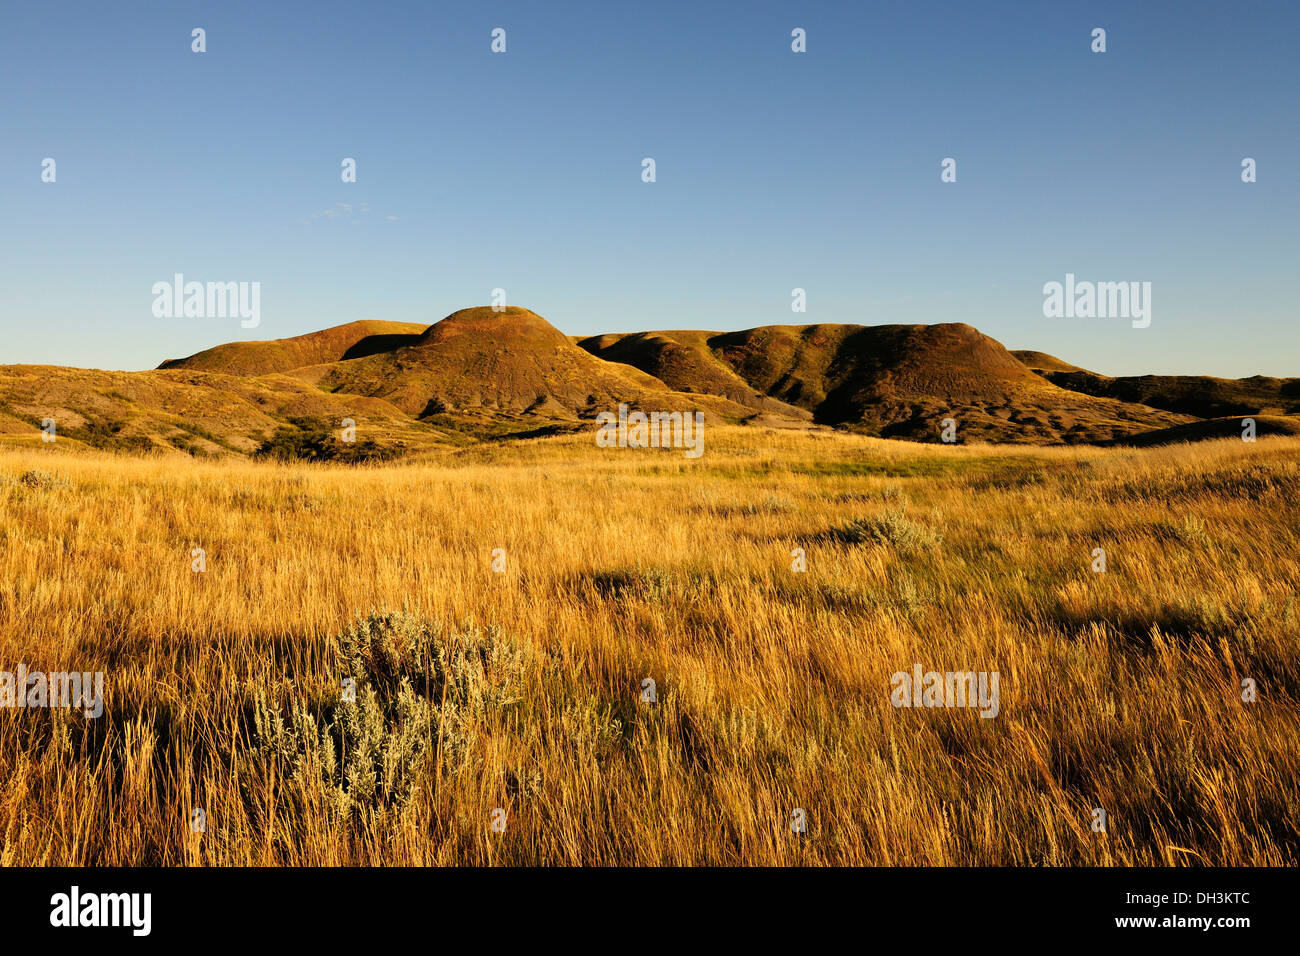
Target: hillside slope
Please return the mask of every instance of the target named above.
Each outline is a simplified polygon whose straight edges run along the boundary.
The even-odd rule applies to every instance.
[[[486,306],[457,311],[435,324],[409,344],[372,356],[301,370],[297,373],[328,392],[345,392],[382,398],[412,416],[454,415],[471,418],[528,416],[557,420],[588,419],[623,402],[633,406],[670,410],[698,410],[735,420],[752,417],[753,411],[712,395],[682,395],[648,372],[593,357],[544,319],[529,310],[516,307],[497,312]]]
[[[184,358],[164,361],[158,369],[188,369],[251,376],[287,371],[301,367],[357,358],[391,350],[414,341],[427,329],[425,325],[374,320],[360,320],[307,334],[278,340],[235,342],[220,345]]]
[[[44,366],[0,366],[0,436],[21,442],[41,443],[41,423],[48,418],[54,419],[58,444],[84,445],[113,450],[175,450],[197,455],[248,454],[279,429],[294,427],[295,420],[316,419],[331,428],[340,428],[345,417],[357,422],[357,439],[403,445],[412,450],[446,443],[442,431],[414,421],[392,405],[376,398],[327,394],[299,380],[282,375],[250,377],[186,370],[119,372]]]
[[[1027,367],[1035,371],[1073,372],[1086,371],[1078,367],[1047,353],[1033,350],[1011,350],[1010,354]]]
[[[1120,439],[1114,444],[1140,447],[1204,441],[1229,438],[1242,439],[1244,432],[1242,417],[1230,417],[1200,420],[1167,428],[1143,432]],[[1300,417],[1254,417],[1256,437],[1275,436],[1300,437]]]
[[[620,357],[680,388],[703,391],[737,379],[760,394],[811,413],[815,421],[888,437],[937,441],[943,418],[953,418],[961,440],[1045,443],[1103,442],[1121,436],[1182,423],[1187,416],[1061,389],[1034,373],[999,343],[964,323],[933,325],[840,325],[766,326],[730,333],[665,331],[629,336],[598,336],[583,340],[581,345],[600,357]]]
[[[1290,433],[1299,421],[1300,379],[1217,379],[1193,376],[1103,377],[1038,351],[1013,352],[966,324],[860,326],[835,324],[764,326],[733,332],[668,330],[569,338],[530,309],[476,307],[458,311],[431,325],[361,321],[281,340],[227,343],[146,372],[109,372],[42,366],[0,366],[0,438],[39,442],[41,420],[55,418],[61,440],[104,448],[181,450],[194,454],[247,454],[274,437],[278,445],[294,446],[293,429],[316,434],[355,420],[359,437],[407,449],[589,430],[596,415],[624,404],[645,411],[701,411],[707,420],[791,428],[830,426],[883,437],[935,442],[952,419],[957,441],[1053,444],[1184,441],[1233,433],[1233,416],[1267,416],[1260,433]]]
[[[731,367],[717,358],[709,349],[708,340],[716,334],[702,331],[673,331],[602,335],[580,340],[578,344],[592,354],[607,361],[624,363],[654,376],[672,388],[683,392],[721,395],[738,404],[803,420],[812,419],[809,411],[771,397],[757,390]]]
[[[1236,380],[1202,376],[1173,376],[1155,375],[1110,377],[1087,371],[1045,371],[1041,373],[1045,379],[1062,388],[1082,394],[1139,404],[1203,418],[1210,418],[1239,415],[1300,415],[1300,379],[1257,376]]]

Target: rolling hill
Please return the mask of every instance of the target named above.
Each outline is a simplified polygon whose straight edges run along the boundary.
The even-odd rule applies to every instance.
[[[443,431],[418,424],[382,399],[332,395],[286,375],[252,377],[186,370],[116,372],[44,366],[0,366],[0,439],[40,443],[43,420],[54,419],[58,442],[116,450],[177,450],[196,455],[249,454],[276,431],[304,420],[319,420],[337,426],[347,417],[359,422],[361,435],[387,444],[401,444],[413,449],[445,443]]]
[[[1198,420],[1168,428],[1138,433],[1118,440],[1116,444],[1138,447],[1201,441],[1224,438],[1241,438],[1243,434],[1243,421],[1241,416]],[[1251,416],[1255,423],[1255,436],[1300,436],[1300,418],[1291,417]]]
[[[818,424],[839,426],[879,436],[935,441],[943,418],[953,418],[962,440],[1044,443],[1106,442],[1134,432],[1166,427],[1190,420],[1175,413],[1059,388],[1031,370],[997,342],[964,323],[930,325],[837,325],[769,326],[728,333],[670,331],[586,338],[580,344],[596,355],[629,362],[682,390],[704,391],[738,383],[758,395],[806,410]]]
[[[598,359],[576,346],[549,322],[527,309],[509,307],[498,313],[487,306],[457,311],[434,325],[408,344],[372,356],[300,369],[296,374],[326,391],[380,397],[414,417],[459,416],[476,419],[527,417],[571,422],[594,418],[598,412],[625,403],[633,407],[704,411],[718,419],[739,420],[752,417],[753,411],[712,393],[690,396],[674,392],[663,381],[632,366]]]
[[[1300,415],[1300,379],[1257,376],[1236,380],[1202,376],[1163,376],[1155,375],[1111,377],[1080,369],[1037,369],[1047,381],[1064,389],[1087,395],[1143,405],[1200,418],[1252,415]]]
[[[1084,370],[1047,353],[1030,350],[1012,350],[1011,354],[1024,365],[1035,371],[1068,372],[1079,372]]]
[[[197,455],[249,454],[297,429],[338,429],[345,418],[356,422],[359,437],[405,451],[485,440],[591,429],[596,415],[624,403],[644,411],[701,411],[708,421],[796,428],[834,427],[884,437],[937,442],[945,418],[954,420],[958,441],[1056,444],[1184,441],[1240,432],[1236,415],[1264,415],[1259,434],[1292,433],[1300,412],[1300,379],[1217,379],[1194,376],[1106,377],[1041,352],[1009,350],[966,324],[766,326],[731,332],[667,330],[570,338],[530,309],[475,307],[458,311],[431,325],[364,320],[285,339],[228,343],[140,372],[112,372],[44,366],[0,366],[0,440],[39,441],[42,420],[55,418],[61,440],[109,449],[182,451]]]
[[[252,376],[290,370],[312,365],[348,360],[391,350],[416,340],[428,327],[423,325],[372,320],[361,320],[315,332],[286,339],[227,343],[184,358],[164,361],[158,369],[186,369]]]

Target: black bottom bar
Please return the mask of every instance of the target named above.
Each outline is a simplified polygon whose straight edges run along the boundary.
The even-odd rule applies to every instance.
[[[856,869],[530,870],[346,869],[310,870],[124,869],[0,869],[0,910],[9,939],[26,941],[34,936],[116,939],[127,943],[170,942],[237,943],[314,942],[346,946],[375,945],[386,928],[478,934],[497,947],[516,939],[525,944],[587,939],[650,945],[714,939],[733,945],[747,939],[770,943],[772,931],[794,931],[810,942],[818,937],[858,939],[875,947],[882,941],[950,946],[997,942],[1098,939],[1187,942],[1193,937],[1229,945],[1287,929],[1299,881],[1295,869]],[[117,926],[72,926],[93,920]]]

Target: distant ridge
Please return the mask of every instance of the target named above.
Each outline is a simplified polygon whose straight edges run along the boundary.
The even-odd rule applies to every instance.
[[[425,325],[374,320],[361,320],[307,334],[278,340],[237,342],[220,345],[181,359],[168,360],[158,365],[159,369],[183,368],[243,375],[261,375],[329,362],[337,362],[387,351],[413,341],[427,329]]]
[[[1038,351],[1026,350],[1012,350],[1011,354],[1027,367],[1033,370],[1072,372],[1085,371],[1050,354]]]
[[[580,343],[595,355],[620,359],[655,374],[681,390],[706,391],[735,378],[760,394],[806,410],[817,423],[840,426],[884,437],[937,441],[940,421],[952,417],[964,440],[1042,443],[1100,443],[1141,430],[1170,426],[1188,420],[1170,412],[1061,390],[1034,373],[996,341],[963,322],[932,325],[842,325],[768,326],[729,333],[663,331],[622,336],[594,336]]]
[[[593,429],[596,415],[622,404],[645,411],[700,411],[707,421],[797,429],[833,427],[882,437],[934,442],[950,418],[959,441],[1041,444],[1139,444],[1240,435],[1240,416],[1259,416],[1259,435],[1300,433],[1300,379],[1163,376],[1106,377],[1038,351],[1012,351],[967,324],[877,325],[828,324],[763,326],[738,331],[666,330],[570,337],[529,309],[478,307],[459,310],[432,324],[362,320],[282,340],[229,342],[144,372],[106,372],[43,366],[0,366],[0,439],[39,442],[40,421],[50,416],[60,424],[60,440],[111,449],[184,451],[196,455],[247,454],[284,429],[336,429],[351,419],[363,438],[408,449]]]
[[[709,409],[726,417],[747,417],[751,412],[715,396],[674,396],[665,382],[630,366],[599,360],[576,346],[549,322],[527,309],[510,307],[498,312],[487,306],[457,311],[431,326],[412,342],[370,357],[305,371],[322,389],[383,398],[416,418],[448,413],[473,416],[526,415],[570,421],[593,416],[622,402],[655,405],[681,410]]]
[[[1135,403],[1201,418],[1212,418],[1235,415],[1300,415],[1300,379],[1257,376],[1241,379],[1224,379],[1206,376],[1171,376],[1155,375],[1111,377],[1083,370],[1044,370],[1038,372],[1047,380],[1064,389],[1128,403]]]
[[[1244,433],[1242,417],[1234,417],[1200,420],[1168,428],[1140,433],[1120,439],[1117,444],[1141,447],[1226,438],[1241,439]],[[1255,427],[1254,432],[1257,437],[1272,435],[1287,436],[1300,436],[1300,418],[1285,418],[1261,416],[1253,416]]]

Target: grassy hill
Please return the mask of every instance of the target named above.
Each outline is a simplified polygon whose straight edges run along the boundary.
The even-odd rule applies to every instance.
[[[738,404],[802,420],[811,420],[810,411],[771,397],[756,389],[733,369],[711,352],[708,342],[716,333],[697,331],[672,331],[601,335],[581,340],[578,344],[592,354],[608,361],[627,364],[654,376],[672,388],[682,392],[720,395]]]
[[[282,375],[251,377],[185,370],[116,372],[43,366],[0,366],[0,439],[41,445],[41,422],[49,417],[55,420],[58,443],[127,451],[177,451],[199,456],[253,453],[276,431],[308,418],[338,429],[345,417],[357,421],[359,439],[401,445],[413,451],[439,446],[449,440],[443,431],[414,421],[384,400],[360,396],[329,394],[295,378]]]
[[[629,336],[596,336],[580,343],[595,355],[629,362],[686,391],[729,389],[741,401],[740,390],[805,410],[817,422],[884,437],[937,440],[943,418],[956,420],[960,439],[1028,443],[1093,443],[1189,420],[1174,413],[1062,389],[1035,374],[1002,345],[966,324],[862,326],[854,325],[769,326],[729,333],[663,331]]]
[[[1140,447],[1227,438],[1239,439],[1244,435],[1243,416],[1199,420],[1168,428],[1139,433],[1119,440],[1117,444],[1130,445]],[[1252,416],[1255,422],[1255,433],[1257,437],[1270,436],[1300,436],[1300,418]]]
[[[364,440],[408,453],[487,440],[592,430],[595,416],[622,403],[646,411],[701,411],[712,424],[739,423],[796,429],[833,427],[866,435],[935,442],[950,418],[959,442],[1054,444],[1160,443],[1223,434],[1227,427],[1202,422],[1240,415],[1267,416],[1268,428],[1284,434],[1300,410],[1300,379],[1149,376],[1110,379],[1041,352],[1013,352],[966,324],[765,326],[740,331],[666,330],[570,338],[530,309],[477,307],[458,311],[431,325],[364,320],[281,340],[227,343],[143,372],[125,373],[43,366],[0,366],[0,439],[39,442],[41,420],[54,417],[61,441],[126,451],[171,450],[198,456],[252,454],[274,439],[276,449],[321,448],[322,437],[352,418]]]
[[[164,361],[159,369],[189,369],[252,376],[291,370],[305,366],[348,360],[391,350],[414,341],[426,330],[424,325],[373,320],[361,320],[307,334],[278,340],[226,343],[184,358]]]
[[[659,378],[628,365],[598,359],[576,346],[549,322],[525,308],[509,307],[499,313],[486,306],[459,311],[438,322],[409,344],[373,356],[300,371],[323,390],[379,397],[417,418],[445,415],[473,418],[538,419],[575,423],[622,403],[650,409],[700,410],[721,419],[738,420],[753,416],[752,410],[712,395],[677,394]]]
[[[1076,372],[1084,370],[1047,353],[1031,350],[1012,350],[1011,354],[1023,364],[1033,370],[1040,371]]]
[[[1064,389],[1087,395],[1143,405],[1202,418],[1242,415],[1300,415],[1300,379],[1257,376],[1236,380],[1202,376],[1167,376],[1155,375],[1110,377],[1082,370],[1044,370],[1040,373],[1047,380]]]

